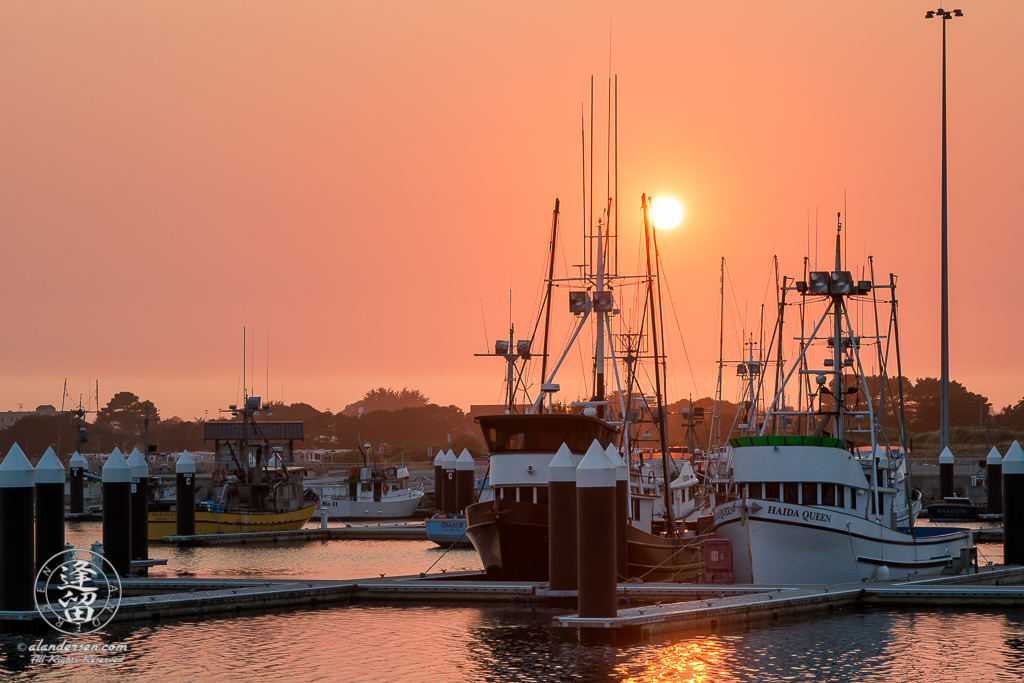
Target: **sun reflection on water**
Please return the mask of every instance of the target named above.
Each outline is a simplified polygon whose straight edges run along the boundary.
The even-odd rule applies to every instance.
[[[648,683],[656,681],[678,681],[688,683],[698,683],[720,680],[727,648],[718,638],[707,638],[672,645],[658,650],[656,658],[645,658],[641,661],[633,663],[629,668],[634,669],[639,665],[647,667],[645,671],[622,679],[623,683]],[[621,667],[616,672],[625,675],[626,671]]]

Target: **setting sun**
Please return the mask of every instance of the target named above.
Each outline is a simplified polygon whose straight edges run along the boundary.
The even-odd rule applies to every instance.
[[[668,230],[673,228],[679,224],[682,218],[683,210],[679,202],[670,197],[660,197],[653,202],[652,207],[652,220],[657,228]]]

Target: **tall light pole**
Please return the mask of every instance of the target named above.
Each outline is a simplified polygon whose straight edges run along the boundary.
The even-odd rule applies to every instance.
[[[946,59],[945,22],[955,17],[963,16],[962,11],[958,9],[948,11],[941,9],[926,12],[925,19],[937,17],[942,19],[942,168],[941,195],[941,341],[940,450],[949,447],[950,420],[949,409],[949,360],[948,327],[948,269],[947,246],[947,153],[946,130]]]

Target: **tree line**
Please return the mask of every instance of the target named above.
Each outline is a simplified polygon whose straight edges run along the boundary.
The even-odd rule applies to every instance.
[[[426,460],[429,448],[452,448],[457,453],[466,448],[476,457],[483,450],[477,424],[459,407],[434,405],[419,390],[376,388],[340,412],[321,411],[306,403],[269,403],[271,415],[258,418],[273,421],[303,421],[306,438],[296,448],[336,451],[354,450],[363,443],[388,444],[394,456],[404,456],[406,460]],[[72,413],[28,415],[0,432],[0,454],[5,454],[16,442],[34,462],[51,446],[66,461],[74,451],[110,453],[115,446],[127,453],[136,447],[145,451],[147,441],[161,452],[200,451],[211,448],[203,439],[205,420],[162,419],[155,403],[127,391],[117,392],[95,416]],[[1008,430],[993,434],[994,440],[1005,441],[1024,431],[1024,398],[993,413],[989,399],[952,380],[950,384],[950,420],[953,443],[986,443],[983,430],[969,430],[987,424]],[[903,411],[911,438],[925,444],[939,428],[939,380],[921,377],[914,382],[902,377]],[[900,404],[891,397],[899,396],[901,378],[889,378],[883,385],[876,376],[864,379],[876,407],[883,392],[885,397],[884,421],[893,434],[899,422]],[[670,446],[685,446],[689,442],[684,411],[692,403],[687,399],[668,404]],[[694,445],[702,449],[715,441],[710,424],[715,401],[707,397],[691,402],[705,411],[701,423],[694,427]],[[748,407],[724,400],[720,407],[723,439],[731,427],[746,419]],[[862,390],[846,396],[848,408],[863,409],[867,404]],[[848,376],[847,386],[861,386],[855,376]],[[831,396],[824,396],[824,409],[831,410]],[[556,411],[568,412],[568,404],[556,404]],[[795,396],[786,396],[790,408],[794,408]],[[644,435],[642,424],[633,436]],[[618,400],[613,396],[609,402],[614,406]]]

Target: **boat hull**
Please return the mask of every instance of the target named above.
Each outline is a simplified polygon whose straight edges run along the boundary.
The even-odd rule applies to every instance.
[[[856,582],[885,577],[879,567],[886,565],[888,578],[894,579],[939,573],[959,557],[960,550],[974,546],[970,529],[923,527],[912,530],[905,527],[894,529],[841,509],[806,506],[748,499],[745,508],[742,500],[716,507],[714,514],[716,536],[730,540],[732,545],[733,574],[737,583],[778,584],[832,584]]]
[[[548,510],[546,505],[503,500],[495,502],[476,503],[466,508],[467,535],[480,557],[489,580],[518,581],[548,581]]]
[[[936,502],[927,505],[928,516],[930,520],[964,521],[977,521],[981,514],[987,513],[987,507],[979,504],[965,503],[956,503]]]
[[[243,511],[226,508],[222,511],[206,510],[197,510],[195,514],[195,533],[199,535],[232,533],[245,533],[269,531],[280,531],[301,529],[317,510],[317,504],[313,503],[305,507],[286,512]],[[164,542],[166,536],[173,536],[177,534],[176,523],[176,511],[161,510],[148,512],[149,523],[148,536],[149,542]]]
[[[412,516],[422,500],[423,493],[419,491],[412,491],[409,496],[393,497],[384,496],[382,500],[376,501],[371,499],[363,500],[339,499],[326,494],[321,499],[320,510],[326,510],[330,519],[351,520],[378,518],[403,518]]]
[[[696,582],[700,571],[700,541],[695,537],[681,537],[673,538],[652,535],[632,526],[627,526],[628,577],[639,579],[646,583],[659,582]]]
[[[494,502],[480,503],[467,507],[467,536],[477,550],[489,579],[507,581],[548,581],[548,505],[502,500],[496,506]],[[645,582],[688,582],[696,580],[699,573],[699,541],[694,538],[671,539],[646,533],[629,525],[627,532],[628,578],[638,578]]]
[[[474,547],[466,534],[467,523],[464,515],[433,516],[425,521],[427,538],[438,545],[447,548],[469,548]]]

